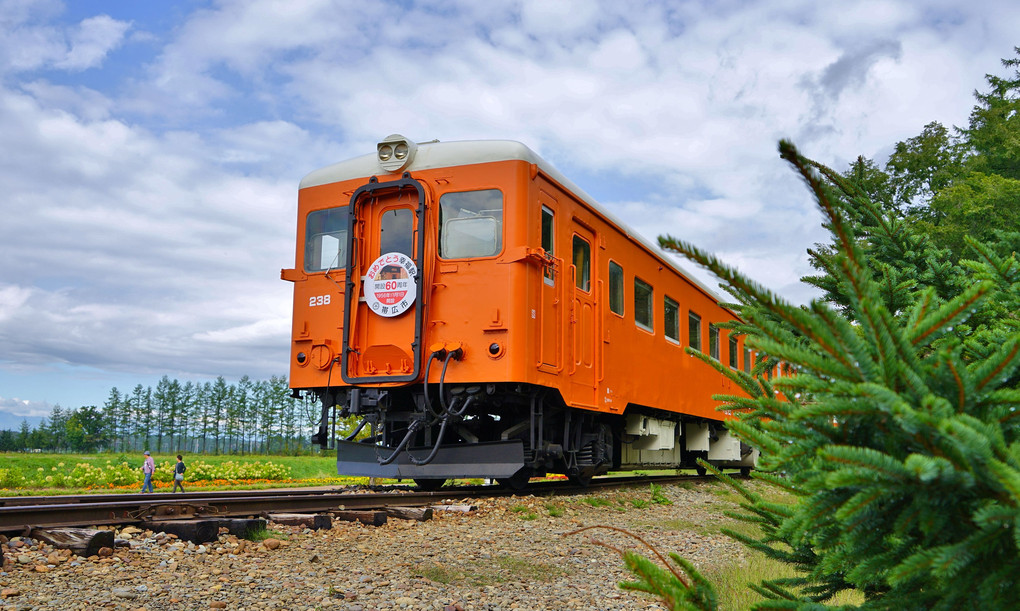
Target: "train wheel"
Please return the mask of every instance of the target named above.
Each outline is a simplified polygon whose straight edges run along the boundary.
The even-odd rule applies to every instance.
[[[418,489],[425,491],[434,491],[438,490],[446,483],[447,479],[419,479],[417,478],[413,480]]]
[[[706,468],[699,465],[695,467],[696,474],[700,476],[705,476],[707,472]]]
[[[512,476],[505,478],[498,478],[497,481],[501,486],[510,490],[517,491],[522,490],[526,488],[530,479],[532,472],[528,467],[522,467]]]
[[[751,471],[751,467],[743,467],[741,468],[740,469],[740,474],[744,477],[750,477]]]

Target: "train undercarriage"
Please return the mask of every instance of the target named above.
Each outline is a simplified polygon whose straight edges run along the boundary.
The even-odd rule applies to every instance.
[[[622,416],[567,407],[554,389],[514,382],[444,386],[413,385],[404,387],[320,389],[315,392],[322,403],[322,420],[313,441],[327,447],[330,412],[339,417],[357,416],[361,423],[350,436],[336,441],[339,474],[414,480],[419,487],[433,490],[452,478],[490,478],[509,488],[522,489],[530,478],[556,472],[581,485],[611,470],[701,468],[696,461],[700,457],[721,468],[736,468],[746,472],[753,467],[758,453],[731,434],[720,421],[688,418],[675,413],[630,406]]]

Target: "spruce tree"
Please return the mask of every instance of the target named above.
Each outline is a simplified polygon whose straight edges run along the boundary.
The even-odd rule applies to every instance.
[[[1015,607],[1020,597],[1020,394],[1017,371],[1020,366],[1020,265],[1016,253],[1020,234],[1001,234],[992,242],[969,241],[970,259],[963,263],[966,273],[946,267],[939,249],[838,174],[801,156],[785,141],[779,150],[812,189],[833,239],[833,247],[815,260],[828,277],[827,295],[843,312],[818,299],[806,306],[791,305],[694,246],[666,237],[659,242],[713,271],[736,298],[740,320],[730,325],[759,356],[752,374],[732,370],[697,352],[687,349],[739,383],[748,396],[722,396],[722,408],[743,414],[731,427],[742,440],[762,450],[755,478],[789,492],[790,504],[772,503],[734,480],[722,476],[745,496],[737,517],[760,527],[756,538],[729,531],[734,538],[796,568],[797,576],[752,585],[767,598],[758,609],[819,609],[841,590],[856,590],[864,596],[860,609],[1002,609]],[[658,593],[672,609],[715,609],[711,588],[693,572],[688,580],[657,570],[638,556],[628,553],[627,562],[639,579],[627,587]],[[779,361],[794,374],[771,380],[763,373]]]
[[[963,130],[974,153],[976,170],[1020,181],[1020,47],[1014,47],[1015,57],[1001,59],[1002,66],[1012,70],[1013,74],[1005,77],[987,74],[986,79],[990,88],[986,93],[974,92],[978,102],[971,113],[968,129]]]

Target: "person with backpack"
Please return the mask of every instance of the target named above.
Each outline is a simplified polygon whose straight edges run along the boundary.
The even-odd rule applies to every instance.
[[[177,455],[177,462],[174,468],[174,487],[172,492],[175,493],[179,487],[183,494],[185,491],[183,487],[184,472],[186,471],[186,467],[184,463],[181,455]]]

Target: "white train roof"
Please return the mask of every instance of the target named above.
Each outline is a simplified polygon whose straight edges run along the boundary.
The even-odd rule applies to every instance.
[[[676,261],[675,257],[665,252],[657,245],[631,229],[622,221],[561,173],[548,162],[522,143],[508,140],[474,140],[445,142],[435,141],[417,144],[410,164],[393,173],[381,168],[377,154],[367,154],[321,168],[309,173],[300,181],[299,189],[348,180],[378,176],[381,182],[387,177],[397,178],[405,171],[412,172],[445,167],[493,162],[518,160],[537,165],[540,170],[587,204],[592,209],[616,226],[630,239],[643,246],[658,258],[696,285],[717,302],[722,301],[716,292],[706,286]]]

